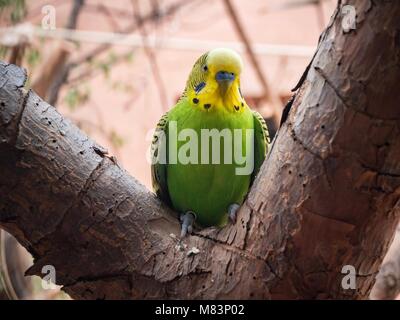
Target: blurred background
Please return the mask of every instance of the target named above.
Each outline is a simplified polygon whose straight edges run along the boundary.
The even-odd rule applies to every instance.
[[[229,47],[237,50],[243,56],[245,67],[241,81],[242,90],[249,105],[258,110],[268,121],[272,130],[280,117],[283,105],[291,95],[290,89],[295,86],[315,51],[319,36],[337,5],[335,0],[170,0],[74,0],[66,1],[0,0],[8,4],[2,9],[0,37],[0,58],[23,66],[29,71],[29,85],[41,96],[116,156],[126,169],[144,184],[150,188],[150,169],[145,157],[152,130],[163,113],[176,103],[185,86],[186,80],[196,59],[205,52],[216,47]],[[55,22],[49,18],[54,12]],[[56,23],[53,30],[50,22]]]
[[[186,79],[195,60],[206,51],[218,47],[229,47],[240,52],[246,65],[241,79],[242,91],[248,104],[261,113],[267,121],[273,136],[278,125],[283,107],[291,95],[291,90],[297,83],[315,51],[319,36],[327,24],[336,6],[336,0],[82,0],[0,0],[0,59],[22,66],[27,69],[29,79],[27,85],[103,146],[134,176],[151,189],[150,167],[146,157],[153,129],[161,115],[174,105],[185,87]],[[68,299],[59,289],[42,291],[40,278],[24,278],[23,273],[33,261],[11,236],[2,231],[0,245],[0,299]]]

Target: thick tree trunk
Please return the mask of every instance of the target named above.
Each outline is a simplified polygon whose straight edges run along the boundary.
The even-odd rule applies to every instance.
[[[267,160],[238,216],[236,225],[220,229],[209,228],[198,232],[179,243],[175,235],[179,234],[179,223],[164,205],[125,171],[97,145],[32,92],[27,93],[22,89],[25,79],[24,71],[12,65],[0,64],[0,226],[14,235],[34,255],[35,263],[26,273],[40,275],[42,266],[50,264],[56,268],[57,281],[73,298],[367,298],[381,262],[390,243],[399,218],[400,180],[400,114],[398,90],[400,75],[400,7],[396,1],[360,1],[349,1],[357,9],[357,29],[348,33],[343,32],[340,4],[321,41],[306,79],[297,95],[288,118],[280,130]],[[342,289],[343,265],[353,265],[357,273],[355,289]],[[200,250],[196,255],[192,250],[193,246]]]

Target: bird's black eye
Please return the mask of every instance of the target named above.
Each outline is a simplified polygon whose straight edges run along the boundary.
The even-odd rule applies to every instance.
[[[206,65],[203,66],[203,70],[204,72],[208,71],[208,66]]]

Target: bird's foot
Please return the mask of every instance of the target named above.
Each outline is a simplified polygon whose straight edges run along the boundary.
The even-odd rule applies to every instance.
[[[191,234],[193,230],[193,225],[196,218],[196,214],[192,211],[188,211],[185,213],[180,215],[181,227],[181,238],[184,238],[188,233]]]
[[[233,202],[228,208],[228,216],[230,221],[234,224],[236,223],[237,213],[240,207],[241,206]]]

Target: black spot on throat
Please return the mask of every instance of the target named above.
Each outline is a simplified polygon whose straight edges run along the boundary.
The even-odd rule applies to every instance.
[[[207,109],[209,109],[211,106],[211,104],[204,104],[204,108]]]
[[[194,97],[192,101],[194,102],[192,103],[198,104],[199,103],[199,99],[195,98]]]
[[[235,110],[238,111],[239,111],[240,107],[239,109],[239,106],[234,105]]]

